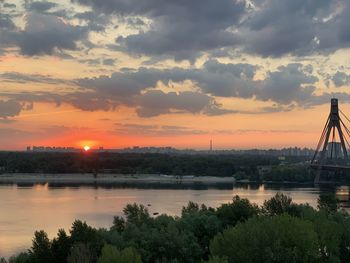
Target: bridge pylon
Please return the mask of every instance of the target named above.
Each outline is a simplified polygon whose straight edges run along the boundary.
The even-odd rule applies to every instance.
[[[346,126],[340,116],[339,113],[340,111],[349,122],[349,120],[342,111],[338,108],[338,99],[332,97],[330,111],[326,123],[324,127],[319,141],[315,153],[311,162],[311,167],[317,170],[317,173],[315,179],[316,184],[320,179],[321,171],[326,169],[330,167],[336,170],[337,165],[342,164],[343,166],[346,165],[349,159],[348,157],[347,146],[350,148],[349,141],[345,135],[346,134],[350,139],[350,130]]]

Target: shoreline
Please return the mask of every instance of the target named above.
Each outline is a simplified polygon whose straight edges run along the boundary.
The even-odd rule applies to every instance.
[[[183,186],[200,185],[211,186],[241,184],[239,185],[254,184],[266,184],[293,185],[298,186],[302,185],[307,186],[314,185],[313,181],[298,182],[288,181],[260,181],[238,180],[232,177],[200,176],[194,176],[190,175],[179,177],[181,176],[152,174],[98,174],[97,177],[90,173],[83,174],[81,173],[73,174],[75,173],[64,174],[34,173],[5,173],[0,175],[0,184],[18,184],[23,185],[44,184],[48,184],[56,186],[67,186],[91,185],[132,187],[155,186],[157,187],[173,185]],[[339,184],[339,182],[319,182],[319,184],[326,185],[324,184],[332,185]],[[350,182],[342,182],[343,184],[350,185]]]
[[[193,176],[183,176],[159,175],[139,174],[135,175],[119,174],[98,174],[96,177],[92,174],[19,174],[16,173],[12,174],[0,174],[0,183],[5,184],[43,184],[47,183],[52,184],[101,184],[105,185],[122,184],[152,184],[156,183],[163,184],[204,184],[208,185],[225,184],[229,183],[231,184],[235,183],[235,179],[232,177],[224,177],[202,176],[197,177]]]

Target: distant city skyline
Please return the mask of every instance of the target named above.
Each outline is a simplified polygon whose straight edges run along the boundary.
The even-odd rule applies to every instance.
[[[305,148],[294,147],[275,149],[256,149],[258,148],[250,149],[216,149],[210,148],[206,149],[180,148],[175,148],[170,146],[160,147],[156,147],[152,146],[144,147],[136,146],[124,148],[106,148],[102,147],[94,148],[88,148],[84,147],[82,148],[66,147],[44,146],[27,146],[26,151],[29,152],[90,152],[109,152],[132,153],[146,153],[185,154],[203,154],[201,153],[210,154],[248,154],[265,155],[298,156],[312,156],[316,150],[309,148],[303,147]]]
[[[211,138],[215,149],[233,149],[300,147],[315,148],[329,111],[329,100],[337,96],[342,110],[350,117],[350,32],[349,21],[350,1],[238,0],[146,1],[142,4],[136,0],[122,1],[64,0],[60,1],[38,0],[1,0],[0,8],[0,150],[22,150],[29,145],[53,145],[57,146],[123,148],[135,145],[160,147],[169,145],[178,148],[208,149]]]

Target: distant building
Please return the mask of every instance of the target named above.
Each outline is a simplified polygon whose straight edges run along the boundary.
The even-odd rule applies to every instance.
[[[268,165],[264,165],[266,166],[257,166],[258,174],[261,176],[265,175],[271,172],[272,168],[272,166]]]
[[[329,142],[327,146],[327,157],[330,158],[332,158],[331,157],[336,159],[339,158],[343,158],[344,155],[342,150],[342,146],[340,142]]]
[[[53,147],[37,146],[33,146],[32,149],[31,149],[27,147],[27,151],[38,152],[77,152],[82,150],[72,147]]]

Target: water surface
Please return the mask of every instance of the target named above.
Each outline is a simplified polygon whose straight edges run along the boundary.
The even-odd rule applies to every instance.
[[[95,227],[110,227],[114,215],[122,215],[122,211],[126,204],[135,202],[148,206],[150,213],[165,213],[171,215],[180,215],[182,207],[190,201],[205,204],[209,206],[216,207],[231,200],[233,196],[238,195],[260,205],[279,191],[291,196],[294,202],[301,203],[308,203],[316,208],[319,193],[323,191],[336,191],[339,198],[343,200],[343,205],[347,207],[349,187],[342,187],[321,189],[316,187],[305,187],[254,185],[229,185],[220,189],[200,187],[183,189],[177,186],[166,189],[149,188],[145,189],[135,188],[123,188],[117,187],[111,188],[87,186],[75,187],[64,186],[53,187],[46,185],[19,186],[15,185],[0,185],[0,255],[5,257],[27,249],[31,246],[31,241],[35,230],[45,230],[51,239],[55,236],[59,228],[69,229],[74,219],[80,219]]]

